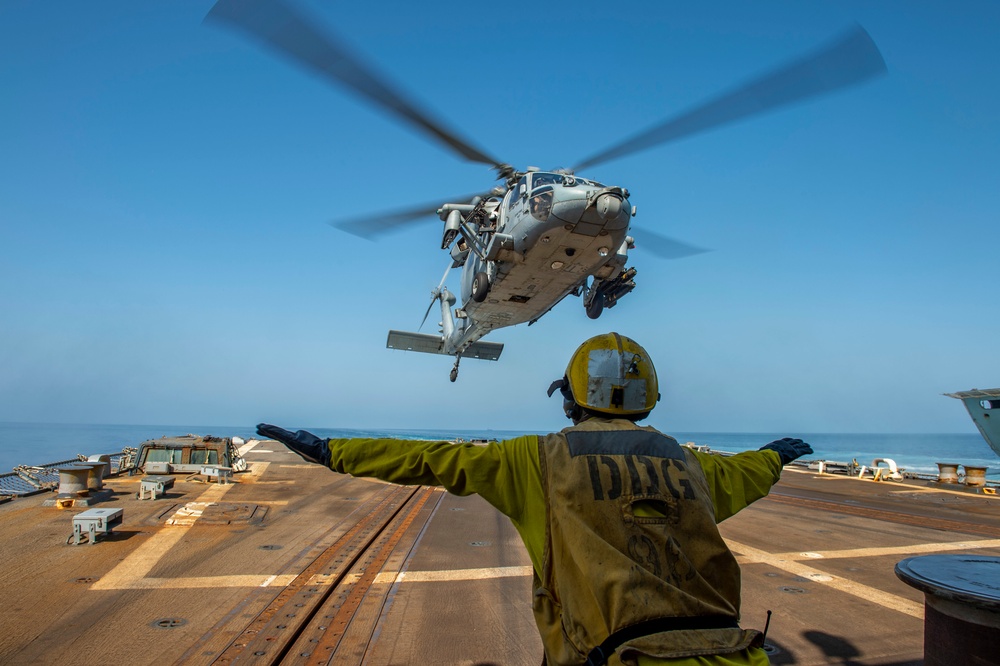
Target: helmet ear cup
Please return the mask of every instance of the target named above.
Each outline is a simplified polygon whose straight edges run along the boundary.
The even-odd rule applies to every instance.
[[[579,421],[583,415],[582,407],[576,403],[569,383],[568,378],[564,377],[559,388],[561,394],[563,398],[563,408],[565,415],[575,423]]]
[[[583,410],[578,404],[571,400],[565,399],[564,398],[563,405],[564,412],[567,417],[575,423],[579,421],[583,415]]]

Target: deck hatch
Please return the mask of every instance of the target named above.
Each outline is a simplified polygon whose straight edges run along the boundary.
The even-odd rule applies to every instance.
[[[190,502],[185,504],[174,504],[158,514],[155,519],[157,523],[169,525],[190,525],[195,523],[204,525],[260,524],[264,519],[268,511],[268,507],[250,503],[212,503]]]

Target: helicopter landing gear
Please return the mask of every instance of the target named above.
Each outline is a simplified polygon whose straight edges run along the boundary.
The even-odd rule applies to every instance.
[[[472,285],[472,297],[475,302],[483,302],[488,294],[490,286],[489,280],[485,272],[480,271],[475,274]]]
[[[450,372],[449,378],[451,382],[455,382],[457,380],[459,365],[461,358],[460,354],[459,356],[456,356],[456,360],[454,366]]]
[[[599,318],[603,311],[605,303],[605,297],[603,292],[597,292],[592,299],[589,305],[586,306],[586,313],[589,318],[595,320]]]

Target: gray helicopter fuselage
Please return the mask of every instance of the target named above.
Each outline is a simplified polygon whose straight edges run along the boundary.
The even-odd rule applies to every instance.
[[[452,255],[462,266],[461,307],[454,331],[446,345],[454,354],[494,329],[537,320],[570,293],[583,294],[591,277],[597,282],[618,275],[625,266],[629,244],[627,237],[632,210],[626,190],[569,175],[534,171],[526,174],[500,199],[487,202],[488,222],[479,226],[478,237],[486,251],[478,253],[466,247],[465,251],[453,249]],[[474,298],[473,281],[480,272],[489,277],[489,291],[481,302]]]

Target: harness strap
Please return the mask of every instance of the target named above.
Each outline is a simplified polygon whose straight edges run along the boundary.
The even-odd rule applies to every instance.
[[[625,627],[614,632],[605,639],[601,644],[590,651],[584,666],[603,666],[618,647],[624,643],[648,635],[669,631],[714,629],[727,628],[739,628],[738,622],[734,618],[727,616],[696,616],[692,617],[666,617],[649,620]]]

